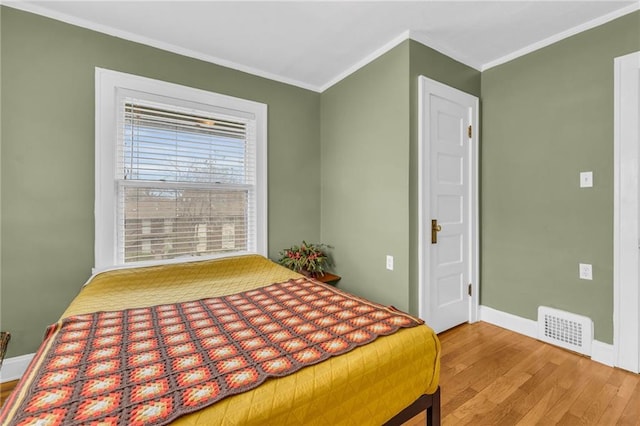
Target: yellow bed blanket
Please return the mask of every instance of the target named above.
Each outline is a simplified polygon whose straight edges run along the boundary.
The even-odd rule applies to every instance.
[[[439,342],[433,331],[426,325],[401,330],[392,335],[381,337],[373,342],[344,354],[305,368],[289,376],[269,380],[253,390],[226,398],[205,409],[183,416],[171,423],[177,425],[334,425],[344,424],[359,425],[378,425],[384,423],[423,394],[436,392],[439,376]],[[102,273],[91,279],[60,318],[101,311],[119,310],[195,300],[232,294],[301,276],[261,256],[250,255],[223,259],[111,271]],[[13,406],[18,406],[22,396],[18,394]]]

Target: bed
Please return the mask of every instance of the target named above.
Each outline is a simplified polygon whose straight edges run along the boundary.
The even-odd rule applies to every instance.
[[[281,377],[277,374],[266,378],[256,387],[228,396],[196,411],[184,413],[170,420],[172,425],[364,425],[399,424],[426,410],[428,424],[439,424],[439,365],[440,345],[436,335],[427,325],[399,327],[393,334],[379,336],[344,353],[304,365],[294,372]],[[60,348],[53,349],[51,342],[63,323],[71,321],[89,321],[89,317],[104,322],[115,312],[149,312],[151,308],[156,315],[178,304],[188,311],[197,300],[212,304],[224,299],[232,301],[247,295],[261,295],[266,291],[280,292],[274,283],[322,292],[349,302],[361,299],[295,273],[257,254],[222,259],[107,271],[94,276],[83,288],[61,317],[60,322],[51,326],[48,335],[19,384],[3,408],[0,418],[1,424],[19,424],[27,419],[24,402],[34,397],[36,383],[42,383],[47,369]],[[390,313],[404,322],[405,314],[370,303],[384,314]],[[78,392],[69,390],[78,406],[87,403]],[[129,347],[117,356],[124,357],[131,353]],[[45,410],[50,419],[56,420],[52,410]],[[107,416],[99,419],[104,424],[113,419]],[[73,339],[67,339],[66,346],[78,343]],[[92,333],[102,333],[101,329],[92,328]],[[55,388],[67,389],[63,383]],[[127,396],[128,403],[133,398],[132,393]],[[95,420],[87,417],[87,425]]]

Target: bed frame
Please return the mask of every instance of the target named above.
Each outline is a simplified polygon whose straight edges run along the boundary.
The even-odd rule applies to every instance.
[[[441,417],[440,408],[441,404],[440,397],[440,386],[434,394],[424,394],[410,405],[384,424],[384,426],[400,426],[404,423],[422,412],[426,412],[426,424],[429,426],[440,426],[441,422]]]

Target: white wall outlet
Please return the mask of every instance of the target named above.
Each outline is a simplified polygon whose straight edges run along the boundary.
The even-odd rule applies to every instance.
[[[593,173],[592,171],[589,171],[585,172],[581,172],[580,175],[580,187],[582,188],[593,187]]]
[[[394,260],[393,256],[389,255],[387,255],[386,258],[386,269],[392,271],[394,268]]]
[[[592,265],[590,264],[584,264],[580,263],[579,266],[579,278],[581,279],[588,280],[592,280]]]

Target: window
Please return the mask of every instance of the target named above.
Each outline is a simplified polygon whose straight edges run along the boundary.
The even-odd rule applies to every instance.
[[[218,256],[254,252],[266,254],[266,105],[173,84],[96,68],[96,270],[122,265],[168,262],[177,259]]]

